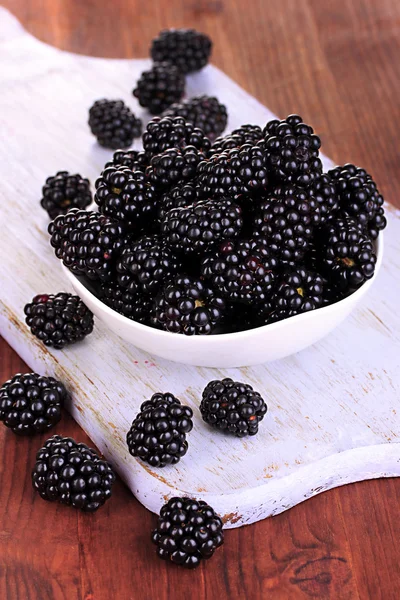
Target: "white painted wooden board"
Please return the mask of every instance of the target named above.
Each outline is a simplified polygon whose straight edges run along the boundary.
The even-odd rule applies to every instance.
[[[400,217],[398,211],[389,208],[389,225],[386,231],[384,264],[375,286],[365,301],[345,323],[317,345],[284,360],[259,367],[221,371],[180,365],[147,355],[110,334],[98,321],[94,333],[82,343],[60,351],[48,350],[29,334],[23,315],[23,304],[37,293],[57,292],[68,287],[48,242],[46,213],[39,206],[41,186],[48,175],[62,169],[78,172],[94,180],[111,153],[97,146],[86,125],[88,107],[97,97],[122,98],[138,113],[142,113],[130,93],[147,60],[109,60],[77,56],[49,47],[27,34],[10,14],[0,8],[0,117],[2,140],[0,147],[0,258],[0,332],[34,370],[61,378],[73,393],[71,413],[115,467],[139,500],[154,512],[173,494],[186,494],[208,500],[223,517],[227,527],[241,526],[280,512],[324,490],[361,479],[400,475],[400,322],[399,311],[400,285]],[[189,452],[177,466],[155,471],[130,456],[125,446],[125,435],[142,401],[159,390],[172,392],[194,409],[195,426],[189,437]],[[264,395],[270,409],[255,438],[238,439],[215,434],[202,422],[198,408],[202,390],[209,380],[227,376],[248,382]],[[188,95],[202,93],[215,94],[228,105],[231,129],[245,122],[264,124],[272,114],[216,68],[209,66],[201,73],[188,79]]]

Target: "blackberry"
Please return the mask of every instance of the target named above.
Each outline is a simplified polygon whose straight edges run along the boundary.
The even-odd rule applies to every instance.
[[[143,293],[153,295],[158,291],[164,282],[176,274],[181,266],[181,262],[167,246],[165,241],[158,236],[145,236],[127,246],[123,251],[117,264],[118,282],[122,287],[126,287],[130,285],[132,280],[136,281]]]
[[[113,484],[116,477],[109,463],[101,459],[95,451],[84,444],[77,442],[71,438],[55,435],[46,441],[43,447],[37,452],[35,465],[32,472],[32,480],[33,486],[43,499],[52,502],[58,502],[88,512],[93,512],[97,510],[111,497]]]
[[[337,192],[335,183],[331,177],[327,174],[322,174],[314,179],[310,186],[307,189],[307,194],[317,202],[318,211],[314,211],[314,223],[320,224],[324,222],[332,215],[336,213],[339,209],[339,197]]]
[[[320,235],[321,261],[325,273],[338,290],[344,293],[351,293],[374,275],[376,262],[376,256],[371,239],[361,229],[357,220],[350,217],[329,220],[322,230]]]
[[[266,241],[260,238],[250,240],[228,241],[221,244],[217,253],[205,257],[202,262],[201,269],[202,276],[208,281],[216,291],[231,302],[237,302],[251,305],[263,302],[271,296],[274,289],[278,268],[278,261],[270,250]]]
[[[131,279],[128,285],[123,287],[115,281],[108,283],[101,284],[100,297],[103,302],[112,309],[129,318],[140,323],[146,323],[149,321],[151,305],[151,301],[150,297],[144,294],[137,282]]]
[[[158,216],[159,221],[162,222],[167,214],[171,209],[184,207],[195,204],[198,200],[198,194],[196,185],[192,182],[184,182],[177,185],[163,193],[159,201]]]
[[[286,318],[321,307],[324,303],[324,279],[317,273],[312,271],[301,265],[294,268],[289,267],[283,270],[271,302],[272,306],[272,311],[267,321],[270,322]]]
[[[284,262],[297,263],[303,260],[305,254],[310,246],[314,232],[314,225],[318,225],[321,221],[320,206],[317,200],[305,190],[299,187],[289,184],[276,188],[272,193],[268,194],[258,206],[253,217],[253,236],[266,239],[271,250]]]
[[[264,140],[258,143],[266,150],[268,168],[273,180],[285,182],[290,182],[306,186],[322,173],[322,164],[319,158],[320,138],[314,134],[312,127],[304,123],[299,115],[289,115],[285,120],[273,120],[268,123],[263,130]]]
[[[203,392],[200,408],[203,420],[211,426],[223,431],[234,434],[236,437],[252,436],[257,434],[259,425],[267,411],[267,406],[261,395],[257,392],[248,384],[236,382],[229,378],[221,380],[216,380],[209,382]]]
[[[179,333],[187,335],[207,335],[213,333],[220,321],[224,313],[225,303],[223,299],[217,296],[215,292],[200,280],[184,275],[179,275],[167,283],[160,294],[155,300],[152,313],[152,325],[173,333]]]
[[[73,175],[65,171],[60,171],[54,176],[48,177],[45,184],[42,189],[43,196],[41,200],[41,205],[48,213],[51,219],[61,214],[65,214],[69,209],[74,208],[85,209],[92,201],[92,195],[90,189],[90,183],[88,179],[82,177],[78,174]]]
[[[126,167],[133,171],[140,171],[144,172],[149,163],[149,158],[144,151],[130,150],[118,150],[114,152],[112,160],[106,163],[104,169],[111,167]]]
[[[265,155],[262,148],[246,144],[238,148],[228,150],[199,163],[197,171],[198,179],[197,183],[202,197],[219,196],[237,198],[242,195],[254,196],[266,190],[269,182],[267,172]]]
[[[367,230],[369,235],[372,239],[376,239],[381,231],[386,227],[387,222],[384,214],[384,210],[383,206],[384,200],[371,176],[363,169],[351,164],[344,164],[329,171],[329,176],[335,181],[340,201],[340,208],[343,215],[354,217]]]
[[[121,222],[130,229],[139,230],[143,227],[148,227],[156,213],[158,198],[155,188],[148,180],[144,173],[139,171],[133,172],[127,167],[110,167],[105,169],[95,183],[96,190],[95,195],[95,201],[99,208],[99,212]]]
[[[175,65],[181,72],[185,74],[200,70],[208,63],[212,48],[212,44],[211,40],[208,36],[193,29],[170,29],[161,31],[157,38],[153,39],[151,47],[151,56],[154,61],[167,61]]]
[[[62,408],[69,396],[63,384],[52,377],[45,377],[35,373],[22,374],[18,373],[4,383],[0,390],[0,420],[17,435],[31,435],[44,432],[51,428],[60,421]]]
[[[248,144],[255,146],[263,137],[261,128],[257,125],[246,124],[234,130],[229,134],[225,136],[217,137],[210,148],[209,155],[221,154],[224,151],[235,148],[239,148],[243,145]]]
[[[196,127],[200,128],[211,141],[221,134],[226,127],[228,116],[226,106],[220,103],[216,97],[212,97],[205,95],[190,98],[185,102],[173,104],[170,108],[165,111],[163,116],[175,117],[180,116],[184,118],[186,122],[190,122]]]
[[[241,208],[229,200],[216,200],[200,201],[191,206],[173,209],[167,213],[161,227],[161,231],[167,240],[170,247],[181,253],[192,254],[202,254],[216,243],[234,238],[239,235],[243,225],[242,212]]]
[[[82,301],[79,297],[68,293],[61,292],[55,295],[41,294],[34,297],[31,303],[25,305],[24,310],[27,325],[31,328],[31,332],[47,346],[51,346],[57,349],[61,349],[65,346],[82,340],[93,331],[93,314]]]
[[[127,444],[131,455],[139,457],[153,467],[163,467],[167,465],[176,464],[187,453],[188,447],[186,436],[193,428],[192,417],[193,413],[190,407],[183,405],[172,393],[155,393],[150,400],[144,402],[141,406],[139,414],[135,418],[127,435]]]
[[[95,102],[89,111],[89,124],[91,131],[96,137],[100,145],[112,149],[125,148],[130,146],[135,138],[140,136],[142,132],[142,123],[140,119],[135,117],[131,110],[126,106],[122,100],[112,100],[102,99]]]
[[[85,275],[92,279],[98,279],[102,281],[109,281],[112,276],[112,271],[115,260],[119,253],[125,239],[125,231],[123,225],[108,217],[93,211],[81,211],[77,209],[72,209],[65,215],[61,215],[51,222],[48,229],[51,236],[50,242],[55,251],[56,256],[63,261],[64,265],[77,275]]]
[[[207,503],[184,497],[173,497],[162,507],[156,528],[152,533],[152,541],[158,546],[157,551],[159,557],[190,569],[198,567],[201,561],[211,558],[217,548],[223,544],[224,539],[222,529],[223,525],[221,519]]]
[[[141,106],[147,108],[151,114],[160,114],[166,109],[174,103],[179,101],[183,96],[185,88],[185,78],[176,66],[168,62],[156,62],[151,69],[142,73],[132,94],[137,98]]]
[[[178,183],[193,179],[196,174],[197,164],[204,159],[204,155],[193,146],[187,146],[181,149],[177,148],[170,148],[152,158],[150,165],[146,171],[146,177],[150,183],[159,189],[167,189]]]
[[[183,148],[187,146],[193,146],[206,156],[211,144],[210,141],[201,129],[195,127],[190,123],[185,121],[184,117],[154,117],[148,124],[143,136],[143,146],[146,153],[151,157],[161,153],[170,148]]]

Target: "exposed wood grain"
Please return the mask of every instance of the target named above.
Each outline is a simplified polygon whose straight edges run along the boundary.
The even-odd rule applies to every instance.
[[[120,598],[167,597],[168,591],[182,598],[195,597],[304,598],[396,598],[400,580],[397,515],[400,482],[391,480],[358,484],[329,492],[282,515],[249,528],[227,532],[227,544],[206,571],[187,574],[156,561],[146,533],[154,519],[120,486],[110,507],[108,520],[100,512],[89,523],[74,513],[54,521],[59,512],[31,495],[28,468],[34,459],[34,446],[1,431],[3,448],[2,481],[1,505],[1,598],[108,598],[111,590]],[[105,56],[146,56],[147,41],[160,27],[192,25],[209,32],[216,41],[213,62],[280,115],[296,110],[312,121],[323,136],[325,150],[332,158],[356,161],[372,171],[389,201],[399,204],[397,124],[399,88],[399,29],[400,7],[395,0],[379,2],[358,0],[336,2],[248,1],[244,13],[242,0],[190,2],[172,0],[160,3],[124,2],[79,2],[6,0],[5,5],[12,9],[30,31],[45,41],[72,51]],[[1,345],[2,380],[19,369],[15,356]],[[63,429],[85,441],[85,435],[69,420]],[[68,553],[55,550],[59,543],[68,544]],[[312,562],[324,557],[338,557],[328,561]],[[39,543],[44,522],[46,537]]]

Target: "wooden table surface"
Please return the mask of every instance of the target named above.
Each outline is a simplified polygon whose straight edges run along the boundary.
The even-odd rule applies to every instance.
[[[234,598],[262,599],[398,599],[400,579],[399,518],[400,480],[381,480],[358,483],[326,492],[278,516],[249,527],[227,531],[225,545],[208,564],[191,573],[158,560],[148,536],[157,518],[144,509],[118,480],[112,501],[96,514],[87,515],[43,502],[31,489],[30,474],[36,450],[45,438],[19,439],[2,427],[0,431],[1,472],[0,513],[0,598],[8,600],[144,600]],[[161,28],[191,26],[208,33],[214,41],[213,62],[278,115],[299,112],[322,135],[324,152],[338,162],[355,162],[372,172],[387,200],[400,206],[399,152],[400,62],[400,3],[396,0],[301,0],[179,0],[142,1],[138,0],[5,0],[5,4],[35,37],[68,51],[107,57],[146,57],[150,40]],[[0,339],[0,381],[19,371],[30,371],[6,343]],[[53,431],[88,443],[86,434],[67,416]]]

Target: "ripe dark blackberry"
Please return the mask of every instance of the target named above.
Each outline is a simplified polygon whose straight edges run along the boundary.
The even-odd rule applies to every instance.
[[[150,297],[144,294],[139,284],[131,278],[128,286],[122,287],[117,281],[101,284],[100,297],[103,302],[112,309],[133,320],[144,324],[149,321],[152,301]]]
[[[167,241],[169,246],[178,252],[188,254],[203,254],[213,246],[222,241],[235,238],[239,235],[243,225],[242,212],[241,208],[229,200],[216,200],[200,201],[191,206],[173,209],[167,213],[161,227],[161,231]]]
[[[335,214],[339,209],[339,197],[337,192],[335,183],[328,174],[322,174],[314,179],[310,186],[307,189],[307,194],[311,197],[316,200],[318,207],[318,219],[314,218],[314,224],[317,219],[319,224],[324,223],[330,216]]]
[[[161,31],[157,38],[153,39],[151,47],[151,56],[154,61],[167,61],[177,66],[181,72],[185,74],[200,70],[207,65],[212,49],[212,44],[211,40],[208,36],[193,29],[170,29]]]
[[[273,180],[285,182],[290,182],[306,186],[322,173],[322,164],[319,158],[320,138],[314,134],[312,127],[304,123],[299,115],[289,115],[285,120],[273,120],[268,123],[263,130],[264,140],[258,143],[266,150],[268,168]]]
[[[336,184],[337,189],[340,200],[340,208],[343,215],[353,217],[367,230],[369,235],[372,239],[376,239],[381,231],[386,227],[387,222],[384,214],[384,210],[383,206],[384,200],[371,176],[363,169],[351,164],[344,164],[329,171],[329,175]]]
[[[68,293],[61,292],[55,295],[41,294],[34,297],[31,303],[25,305],[24,310],[26,317],[26,323],[31,328],[31,332],[47,346],[51,346],[57,349],[61,349],[65,346],[82,340],[93,331],[93,314],[82,301],[79,297]]]
[[[112,160],[108,161],[105,165],[104,169],[111,167],[126,167],[133,171],[141,171],[144,173],[150,161],[148,157],[145,152],[136,150],[118,150],[114,152]]]
[[[163,283],[178,273],[181,266],[181,262],[167,246],[166,242],[158,236],[145,236],[127,246],[123,251],[120,258],[117,263],[118,282],[122,287],[126,287],[130,285],[132,280],[137,282],[143,293],[153,295],[158,292]]]
[[[95,102],[89,111],[89,124],[91,131],[96,137],[100,145],[112,149],[125,148],[130,146],[135,138],[140,136],[142,132],[142,121],[134,115],[130,109],[126,106],[122,100],[112,100],[102,99]]]
[[[134,420],[127,435],[127,442],[130,454],[139,457],[153,467],[163,467],[167,465],[176,464],[186,453],[188,449],[188,444],[186,440],[186,434],[192,430],[193,426],[192,418],[193,413],[190,407],[183,405],[172,393],[156,393],[150,399],[142,404],[139,413]]]
[[[321,262],[324,272],[337,289],[344,293],[350,293],[359,287],[367,280],[371,278],[375,272],[376,256],[371,239],[361,229],[357,220],[350,217],[333,218],[325,224],[321,231],[319,243],[322,255]]]
[[[199,163],[197,171],[198,179],[197,183],[202,197],[222,196],[236,198],[241,195],[253,196],[261,193],[266,190],[269,182],[267,172],[265,154],[261,147],[246,144],[238,148],[228,150]]]
[[[196,127],[200,128],[211,141],[222,133],[226,127],[228,116],[226,106],[220,103],[216,97],[212,97],[205,95],[192,98],[184,102],[173,104],[170,108],[165,111],[163,116],[175,117],[180,116],[184,118],[186,122],[190,122]]]
[[[250,144],[254,147],[263,137],[261,128],[257,125],[246,124],[234,130],[229,135],[217,137],[210,148],[209,155],[220,154],[226,150],[240,147],[245,144]]]
[[[202,281],[186,275],[179,275],[167,283],[155,300],[152,313],[152,325],[173,333],[179,333],[187,335],[207,335],[213,333],[222,318],[225,308],[225,301]]]
[[[267,412],[267,406],[261,395],[257,392],[248,384],[236,382],[229,378],[221,380],[216,380],[209,382],[203,392],[200,408],[203,420],[211,426],[223,431],[236,435],[237,437],[252,436],[258,434],[258,427]]]
[[[288,267],[284,269],[279,278],[279,282],[271,300],[272,308],[271,313],[267,320],[268,323],[322,307],[324,303],[324,280],[319,274],[306,268],[307,267],[301,265],[294,267]]]
[[[91,211],[83,211],[76,209],[72,209],[65,215],[61,215],[49,224],[48,230],[51,236],[50,242],[55,251],[56,256],[74,273],[78,275],[86,275],[91,279],[98,279],[102,281],[109,281],[112,276],[112,270],[115,260],[119,253],[125,239],[125,232],[122,224],[104,215]]]
[[[192,182],[183,182],[164,192],[160,198],[158,212],[158,218],[161,223],[164,220],[165,216],[171,209],[189,206],[195,204],[198,200],[198,193],[196,185]]]
[[[69,396],[63,384],[52,377],[45,377],[35,373],[18,374],[4,383],[0,390],[0,420],[17,435],[31,435],[45,432],[61,420],[62,408]]]
[[[158,189],[167,189],[178,183],[193,179],[195,177],[197,166],[201,160],[204,160],[204,155],[193,146],[187,146],[181,149],[177,148],[170,148],[152,158],[150,165],[146,171],[146,176],[149,182]]]
[[[295,263],[301,262],[311,243],[314,232],[314,226],[319,224],[321,220],[320,211],[320,205],[316,198],[302,188],[290,184],[275,188],[273,192],[265,196],[262,202],[258,204],[253,217],[253,236],[266,239],[271,250],[284,262]]]
[[[185,121],[184,117],[154,117],[148,124],[143,136],[143,146],[146,153],[151,157],[161,153],[170,148],[183,148],[187,146],[194,146],[206,156],[211,144],[211,142],[202,130]]]
[[[112,496],[112,486],[116,478],[115,474],[108,462],[104,460],[91,448],[70,438],[53,435],[36,454],[36,462],[32,472],[32,480],[33,486],[43,499],[52,502],[58,502],[88,512],[95,512]]]
[[[151,69],[142,73],[132,94],[138,99],[140,105],[148,109],[151,114],[160,114],[166,109],[174,103],[179,101],[183,96],[185,88],[185,77],[176,66],[168,62],[156,62]]]
[[[45,184],[42,189],[43,196],[41,200],[41,205],[48,213],[51,219],[61,214],[66,214],[70,208],[74,208],[85,209],[92,201],[92,195],[90,189],[90,183],[88,179],[82,177],[78,174],[73,175],[65,171],[60,171],[54,176],[48,177]]]
[[[95,195],[95,201],[99,208],[99,212],[121,222],[130,229],[139,230],[148,227],[156,213],[158,196],[154,187],[148,180],[144,173],[139,171],[133,172],[127,167],[110,167],[105,169],[95,183],[96,190]]]
[[[201,267],[202,276],[208,281],[216,291],[231,302],[237,302],[252,305],[266,301],[272,294],[276,279],[278,268],[278,261],[270,250],[266,241],[261,238],[249,240],[228,241],[221,244],[216,254],[212,253],[203,259]]]
[[[211,558],[217,548],[223,544],[224,539],[222,529],[223,525],[221,519],[209,505],[204,502],[184,497],[173,497],[161,509],[156,529],[152,533],[152,541],[158,546],[157,551],[159,557],[190,569],[198,567],[201,561]]]

